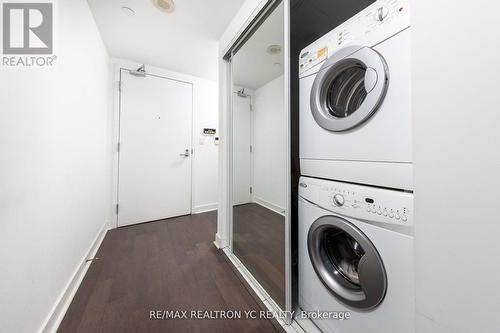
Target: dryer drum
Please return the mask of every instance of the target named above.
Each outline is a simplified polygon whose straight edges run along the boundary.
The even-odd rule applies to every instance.
[[[385,268],[382,260],[375,247],[363,232],[348,221],[338,216],[324,216],[314,221],[309,230],[307,240],[308,250],[311,263],[316,273],[323,284],[333,296],[346,305],[359,310],[371,310],[378,306],[384,299],[387,288],[387,280]]]
[[[318,125],[330,131],[337,132],[345,131],[355,128],[367,121],[379,108],[385,97],[388,86],[388,70],[385,60],[378,52],[368,47],[350,46],[338,51],[325,61],[315,78],[311,91],[310,101],[311,111],[314,118]]]
[[[366,67],[359,63],[351,60],[348,67],[333,77],[331,82],[328,86],[326,93],[326,105],[327,109],[332,116],[340,118],[348,117],[358,109],[366,98],[367,94],[365,87],[364,80],[366,72]]]

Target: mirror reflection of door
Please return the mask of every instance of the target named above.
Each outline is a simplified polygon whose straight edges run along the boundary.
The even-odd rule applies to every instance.
[[[251,96],[243,92],[243,88],[234,93],[233,100],[233,112],[232,116],[233,130],[233,164],[238,166],[233,173],[233,205],[249,204],[252,200],[252,155],[251,151],[252,141],[252,128],[251,124],[252,120],[251,109]]]
[[[233,83],[232,104],[232,158],[233,252],[279,307],[285,310],[285,220],[286,198],[286,164],[287,149],[286,142],[287,128],[284,104],[284,8],[281,2],[244,44],[232,57],[232,79]]]

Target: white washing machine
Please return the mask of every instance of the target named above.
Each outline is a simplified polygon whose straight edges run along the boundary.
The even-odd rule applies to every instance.
[[[302,175],[401,189],[413,190],[412,153],[412,121],[410,91],[410,27],[409,4],[408,0],[381,0],[374,3],[303,50],[300,56],[300,154]]]
[[[309,317],[323,332],[344,333],[414,333],[415,293],[414,264],[413,211],[413,194],[401,191],[391,190],[318,179],[301,177],[299,190],[299,305],[302,310],[301,317]],[[345,313],[349,312],[351,318],[342,320],[336,318],[335,312]],[[330,319],[318,319],[317,313],[329,312]]]

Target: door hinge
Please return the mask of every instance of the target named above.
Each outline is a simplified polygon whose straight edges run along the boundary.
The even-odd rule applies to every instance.
[[[116,204],[116,215],[118,215],[119,211],[119,204]]]
[[[253,192],[253,188],[251,186],[250,188],[250,194],[254,193]]]
[[[121,145],[119,141],[117,144],[117,151],[119,154],[121,147]]]
[[[252,153],[253,152],[253,148],[251,144],[250,146],[250,152]]]

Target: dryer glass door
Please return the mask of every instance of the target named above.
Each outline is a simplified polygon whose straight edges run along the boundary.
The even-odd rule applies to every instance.
[[[387,280],[384,265],[376,249],[369,239],[356,227],[345,219],[335,216],[323,216],[313,223],[308,233],[308,247],[310,260],[319,278],[325,286],[338,300],[347,305],[358,309],[369,310],[374,308],[380,304],[385,296],[387,285]]]
[[[369,47],[351,46],[340,50],[329,58],[323,65],[316,77],[311,92],[311,110],[315,120],[322,127],[331,131],[345,131],[357,127],[371,117],[379,108],[386,94],[388,82],[388,72],[386,64],[381,55]]]

